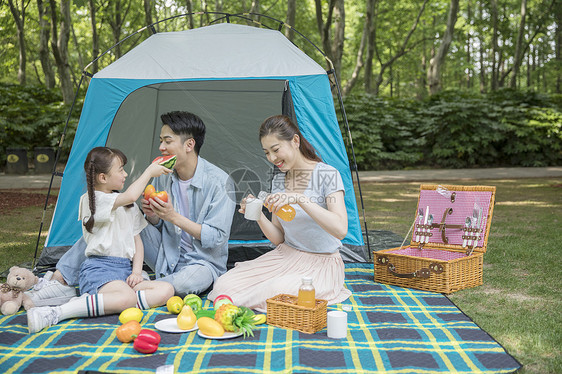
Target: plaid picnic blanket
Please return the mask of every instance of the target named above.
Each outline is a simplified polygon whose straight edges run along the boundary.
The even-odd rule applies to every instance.
[[[176,334],[161,332],[162,340],[157,353],[146,355],[136,352],[131,345],[118,342],[114,332],[119,323],[116,315],[93,318],[67,320],[36,334],[27,334],[26,312],[0,317],[0,373],[73,373],[77,372],[154,373],[158,367],[172,365],[175,373],[440,373],[507,373],[516,371],[521,365],[499,344],[453,304],[447,297],[439,294],[374,283],[372,264],[346,264],[346,285],[354,294],[344,303],[352,305],[352,311],[348,312],[348,338],[337,340],[328,338],[326,329],[310,334],[264,325],[257,326],[254,337],[244,339],[240,337],[227,340],[210,340],[202,338],[195,332]],[[145,311],[141,325],[153,329],[158,320],[173,317],[162,307]],[[327,310],[338,309],[342,305],[334,305]],[[211,306],[206,299],[204,306]]]

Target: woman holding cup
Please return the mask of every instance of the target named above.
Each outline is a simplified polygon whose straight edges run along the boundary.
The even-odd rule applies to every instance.
[[[239,212],[244,213],[246,218],[255,220],[264,234],[277,248],[253,260],[240,263],[217,279],[208,297],[211,301],[221,294],[229,295],[235,305],[248,307],[264,312],[267,306],[266,300],[279,294],[297,295],[302,277],[312,277],[317,298],[328,300],[329,305],[339,303],[347,299],[351,293],[344,285],[344,265],[339,252],[341,241],[347,233],[347,215],[344,199],[344,186],[339,172],[334,168],[322,162],[312,145],[303,137],[299,129],[288,116],[278,115],[267,118],[260,127],[259,137],[268,161],[280,169],[281,173],[276,174],[272,182],[272,193],[258,200],[250,194],[242,200]],[[276,215],[287,208],[287,204],[295,210],[294,220],[285,221]],[[260,210],[263,204],[273,213],[270,221]]]

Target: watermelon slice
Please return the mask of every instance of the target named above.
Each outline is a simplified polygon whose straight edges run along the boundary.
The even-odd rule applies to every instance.
[[[170,155],[166,156],[160,156],[155,158],[152,162],[153,163],[157,162],[159,164],[169,169],[173,169],[174,166],[176,162],[176,155]]]

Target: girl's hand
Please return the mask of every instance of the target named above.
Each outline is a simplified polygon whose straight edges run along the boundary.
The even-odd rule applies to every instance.
[[[157,163],[153,163],[148,166],[146,170],[152,178],[154,178],[164,174],[168,174],[172,172],[172,170],[165,167]]]
[[[143,276],[139,273],[133,273],[127,277],[127,284],[132,288],[144,280],[142,277]]]
[[[302,195],[298,193],[274,193],[276,194],[271,194],[266,197],[264,203],[270,212],[277,213],[283,205],[297,204]]]
[[[246,204],[247,199],[252,198],[252,199],[255,198],[252,194],[248,194],[246,197],[241,200],[240,205],[240,209],[238,211],[242,214],[246,213],[245,212]]]

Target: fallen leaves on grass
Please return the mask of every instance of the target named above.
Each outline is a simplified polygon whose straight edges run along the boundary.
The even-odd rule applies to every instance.
[[[14,209],[32,206],[44,206],[47,194],[45,193],[32,192],[39,190],[1,190],[0,195],[2,195],[2,199],[0,199],[0,214],[8,214],[13,213]],[[53,204],[56,202],[57,196],[52,194],[49,197],[49,204]]]

